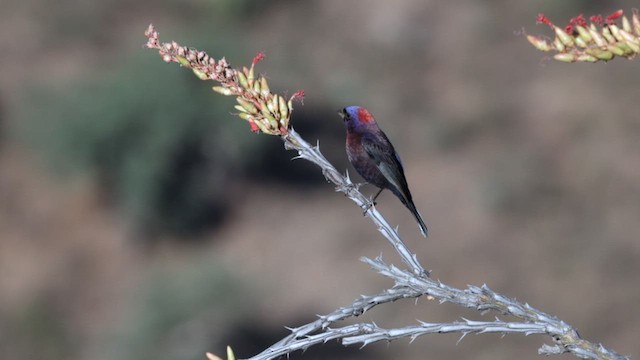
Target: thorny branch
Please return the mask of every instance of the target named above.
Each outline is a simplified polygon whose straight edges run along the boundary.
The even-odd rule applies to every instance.
[[[513,332],[524,333],[525,335],[545,333],[544,325],[525,323],[508,323],[499,321],[491,322],[479,322],[466,320],[450,323],[428,323],[422,322],[418,325],[392,329],[383,329],[372,323],[356,324],[338,328],[327,328],[325,332],[300,338],[296,338],[285,346],[275,348],[270,352],[265,352],[250,359],[253,360],[265,360],[284,355],[296,350],[305,350],[314,345],[325,343],[330,340],[341,339],[343,345],[361,344],[363,346],[380,341],[390,341],[404,338],[408,338],[412,341],[422,335],[438,333],[461,333],[463,337],[470,333],[498,333]]]
[[[435,298],[442,303],[447,302],[478,310],[482,313],[492,310],[504,315],[509,315],[522,319],[524,323],[496,321],[492,322],[473,322],[466,320],[463,324],[473,324],[475,330],[462,326],[458,322],[450,324],[429,324],[429,329],[444,328],[451,332],[469,333],[498,332],[504,333],[547,334],[555,341],[554,345],[543,345],[537,352],[547,355],[568,352],[585,359],[628,359],[613,351],[605,348],[600,344],[595,344],[581,338],[576,330],[556,317],[497,293],[484,284],[482,287],[470,286],[465,290],[458,289],[432,279],[423,269],[417,258],[401,240],[396,230],[391,228],[380,213],[373,207],[366,213],[379,227],[381,232],[391,243],[412,270],[407,271],[385,263],[380,257],[374,260],[366,258],[361,259],[381,274],[395,281],[393,289],[398,300],[401,294],[406,293],[405,298],[424,296]],[[363,346],[382,339],[383,334],[388,334],[393,330],[365,331],[373,329],[367,324],[360,324],[337,329],[328,328],[332,321],[326,316],[322,317],[312,324],[322,323],[321,330],[311,325],[311,329],[323,331],[312,336],[310,332],[297,333],[294,328],[292,334],[250,360],[273,359],[285,348],[293,345],[292,351],[302,344],[312,345],[320,342],[307,343],[305,339],[320,340],[340,339],[345,346],[362,341]],[[289,133],[283,136],[285,148],[298,151],[298,158],[303,158],[318,165],[327,179],[336,185],[336,190],[342,192],[360,206],[367,204],[368,199],[360,193],[347,176],[342,176],[321,154],[318,146],[312,146],[302,139],[298,133],[290,129]],[[403,329],[393,329],[394,336],[386,336],[384,340],[392,340],[402,337],[414,338],[422,334],[444,332],[426,330],[416,335]],[[357,301],[350,306],[352,316],[358,316],[379,303],[365,303]],[[363,304],[369,305],[361,311],[356,310]],[[347,317],[341,317],[335,320],[342,320]]]
[[[404,244],[395,228],[391,227],[375,207],[371,205],[365,214],[378,226],[380,231],[391,244],[410,270],[404,270],[387,264],[380,258],[373,260],[366,258],[361,259],[381,274],[394,280],[395,286],[376,295],[361,297],[350,305],[338,309],[308,324],[292,329],[290,334],[251,359],[256,360],[271,359],[332,340],[339,340],[345,345],[360,343],[364,346],[377,341],[404,338],[414,339],[424,334],[454,332],[462,334],[487,332],[537,334],[546,334],[552,337],[554,345],[543,345],[539,350],[540,354],[550,355],[568,352],[585,359],[628,359],[610,350],[582,339],[576,330],[558,318],[494,292],[485,285],[481,287],[471,286],[464,290],[455,288],[431,279],[412,251]],[[319,166],[324,176],[336,186],[336,191],[342,192],[361,208],[368,207],[370,200],[358,191],[358,186],[351,181],[348,175],[344,176],[321,154],[318,145],[312,146],[290,127],[289,120],[293,109],[292,100],[303,97],[304,92],[297,92],[287,101],[282,97],[271,92],[263,76],[254,77],[254,65],[264,56],[260,53],[254,60],[251,68],[234,69],[223,59],[217,62],[202,51],[181,46],[174,42],[160,43],[155,29],[151,24],[145,33],[148,40],[146,47],[156,49],[165,61],[178,63],[182,66],[192,69],[200,79],[218,81],[221,85],[212,88],[223,95],[237,96],[239,116],[250,123],[253,130],[281,136],[286,149],[297,151],[298,158],[307,160]],[[373,324],[363,323],[337,328],[329,327],[335,322],[360,315],[375,306],[405,298],[417,298],[422,296],[478,310],[482,313],[492,311],[518,318],[523,322],[505,322],[498,319],[492,322],[484,322],[467,320],[437,324],[427,323],[396,329],[382,329]],[[216,357],[208,353],[209,358]]]
[[[377,305],[394,301],[405,298],[416,298],[422,295],[420,292],[406,288],[393,288],[376,295],[367,296],[363,296],[352,304],[348,306],[342,307],[326,315],[322,315],[315,321],[302,326],[290,329],[291,334],[268,348],[258,355],[254,356],[252,360],[265,359],[271,359],[284,349],[288,348],[294,343],[298,342],[299,339],[306,338],[311,334],[323,330],[328,330],[330,324],[352,317],[360,316],[370,309]]]

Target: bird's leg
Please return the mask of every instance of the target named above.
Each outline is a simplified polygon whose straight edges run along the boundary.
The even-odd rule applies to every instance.
[[[365,205],[363,212],[363,216],[365,216],[367,211],[368,211],[371,207],[376,205],[376,203],[375,201],[380,194],[384,189],[385,188],[380,188],[379,190],[373,197],[368,204]]]

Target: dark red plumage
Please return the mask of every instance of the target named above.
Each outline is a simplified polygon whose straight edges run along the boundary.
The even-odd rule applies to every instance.
[[[427,228],[421,216],[415,206],[405,177],[403,167],[399,156],[385,134],[379,127],[370,112],[360,106],[350,106],[343,109],[340,114],[343,118],[347,130],[346,149],[349,160],[356,170],[367,182],[381,189],[374,197],[373,202],[382,190],[389,189],[409,209],[416,219],[423,235],[427,237]]]

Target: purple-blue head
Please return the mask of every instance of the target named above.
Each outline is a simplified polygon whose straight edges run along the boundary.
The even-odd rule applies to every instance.
[[[372,124],[376,124],[375,120],[371,113],[366,109],[362,107],[356,106],[348,106],[341,110],[339,113],[348,129],[353,129],[358,127]]]

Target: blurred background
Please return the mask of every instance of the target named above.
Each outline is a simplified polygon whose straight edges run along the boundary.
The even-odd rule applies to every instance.
[[[175,64],[164,64],[155,51],[144,49],[144,30],[153,22],[162,38],[206,50],[214,57],[226,56],[233,66],[248,65],[258,50],[267,53],[257,70],[267,73],[273,90],[290,94],[299,89],[307,91],[304,106],[297,106],[291,123],[310,143],[319,140],[323,153],[340,169],[350,169],[344,150],[344,129],[336,109],[353,104],[368,107],[401,153],[414,200],[429,225],[431,237],[423,240],[410,213],[387,191],[380,196],[378,206],[436,278],[456,287],[487,284],[500,293],[525,301],[575,326],[583,337],[638,359],[640,284],[640,121],[638,117],[639,62],[617,59],[607,64],[566,64],[552,61],[529,45],[522,32],[551,34],[546,26],[534,24],[539,11],[561,26],[574,15],[608,14],[622,7],[629,15],[635,1],[349,1],[178,0],[104,1],[60,0],[49,6],[33,0],[2,0],[0,12],[0,359],[203,359],[205,350],[222,355],[227,344],[241,357],[250,357],[288,333],[284,326],[298,326],[366,294],[373,294],[393,285],[357,259],[382,255],[388,261],[403,265],[359,209],[328,185],[317,168],[303,161],[293,161],[278,138],[250,133],[248,124],[231,115],[233,100],[211,92],[210,85]],[[457,345],[458,335],[437,335],[359,348],[329,343],[294,358],[373,359],[538,359],[537,350],[547,337],[483,335],[469,336]],[[497,314],[481,314],[423,299],[383,305],[357,319],[390,327],[461,319],[491,320]]]

